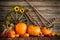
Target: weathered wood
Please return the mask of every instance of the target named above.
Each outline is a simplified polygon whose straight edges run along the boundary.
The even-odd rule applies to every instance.
[[[0,38],[2,40],[60,40],[60,38],[58,37],[30,37],[26,38]]]
[[[59,11],[60,9],[59,7],[51,7],[53,6],[49,7],[42,7],[38,6],[40,7],[35,7],[40,11]],[[9,7],[5,6],[7,7],[0,7],[0,10],[7,10],[5,11],[10,10],[14,7]],[[26,7],[28,6],[24,7],[27,8],[31,9],[32,10],[31,8],[28,7],[30,6]]]
[[[37,6],[45,6],[43,7],[47,6],[50,7],[48,6],[52,6],[55,7],[53,6],[59,7],[60,6],[60,2],[58,2],[50,1],[52,2],[48,1],[46,2],[30,2],[32,5]],[[27,2],[0,2],[0,5],[5,6],[9,6],[20,5],[25,6],[29,6],[29,5],[25,3]]]
[[[28,0],[31,1],[35,2],[36,1],[36,2],[43,1],[58,1],[60,0]],[[20,1],[20,2],[25,0],[4,0],[5,1],[14,1],[12,2],[16,1]],[[2,0],[0,0],[0,1],[4,1]]]

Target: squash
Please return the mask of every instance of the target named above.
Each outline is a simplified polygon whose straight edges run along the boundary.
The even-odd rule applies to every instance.
[[[23,34],[27,37],[29,37],[29,34],[27,33]]]
[[[51,30],[46,28],[47,27],[43,27],[41,30],[44,35],[47,35],[51,33]]]
[[[25,38],[30,36],[29,35],[28,33],[24,33],[26,34],[22,34],[21,37]]]
[[[8,33],[8,37],[15,38],[15,31],[14,30],[10,30]]]
[[[41,31],[39,26],[30,25],[30,27],[29,25],[27,30],[29,34],[35,36],[40,36],[38,35],[42,32]]]
[[[16,34],[14,30],[10,30],[8,34],[8,37],[12,38],[19,37],[19,34]]]
[[[24,23],[19,23],[17,24],[15,29],[17,34],[22,35],[20,34],[25,34],[26,33],[27,25]]]
[[[15,37],[19,37],[19,34],[15,34]]]
[[[54,32],[51,33],[53,37],[54,36],[57,34]]]

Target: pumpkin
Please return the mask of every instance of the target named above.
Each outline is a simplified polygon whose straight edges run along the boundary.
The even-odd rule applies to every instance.
[[[15,38],[15,35],[12,35],[9,37],[14,38]]]
[[[30,35],[37,36],[41,33],[40,27],[38,26],[30,25],[30,27],[29,25],[27,30]]]
[[[27,37],[29,37],[29,34],[27,33],[23,34]]]
[[[41,30],[44,35],[47,35],[51,33],[51,30],[46,28],[47,27],[43,27]]]
[[[14,38],[15,38],[15,31],[14,30],[10,30],[8,34],[9,37]]]
[[[19,37],[19,34],[15,34],[15,37]]]
[[[25,38],[30,36],[29,35],[28,33],[24,33],[26,34],[22,34],[21,37]]]
[[[24,23],[18,23],[16,26],[15,31],[16,29],[16,33],[20,35],[26,33],[27,25]]]
[[[51,33],[53,37],[54,36],[57,34],[54,32]]]

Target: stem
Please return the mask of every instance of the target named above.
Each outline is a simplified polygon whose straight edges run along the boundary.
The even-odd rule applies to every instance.
[[[22,18],[24,14],[22,14],[19,18],[18,20],[22,20],[20,19]]]
[[[18,18],[18,13],[16,11],[16,21]]]
[[[11,14],[11,16],[13,19],[14,20],[15,20],[13,11]]]
[[[7,32],[7,27],[4,25],[3,24],[4,30],[2,33],[3,34],[5,34],[6,30]]]
[[[25,16],[27,21],[27,25],[29,25],[29,20],[25,14]]]

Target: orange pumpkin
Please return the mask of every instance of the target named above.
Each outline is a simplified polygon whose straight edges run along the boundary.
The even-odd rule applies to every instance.
[[[22,34],[21,37],[25,38],[30,36],[29,35],[28,33],[24,33],[26,34]]]
[[[14,30],[10,30],[8,34],[10,34],[8,36],[12,38],[15,38],[15,31]]]
[[[38,26],[30,25],[30,27],[29,25],[27,30],[30,35],[37,36],[41,33],[40,27]]]
[[[14,30],[10,30],[9,33],[11,34],[15,34],[15,31]]]
[[[51,33],[53,37],[54,36],[57,34],[54,32]]]
[[[15,35],[12,35],[9,37],[14,38],[15,38]]]
[[[16,29],[16,33],[20,35],[26,33],[27,25],[24,23],[18,23],[16,26],[15,31]]]
[[[27,33],[23,34],[27,37],[29,37],[29,34]]]
[[[51,33],[51,30],[46,28],[46,27],[42,28],[41,30],[44,35],[47,35]]]
[[[15,34],[15,37],[19,37],[19,34]]]

